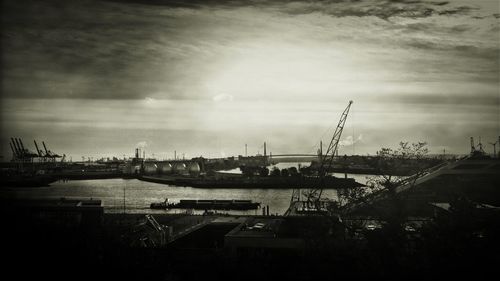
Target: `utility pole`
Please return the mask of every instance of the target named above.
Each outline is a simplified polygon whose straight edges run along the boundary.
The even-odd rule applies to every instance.
[[[123,214],[127,213],[126,212],[126,189],[124,184],[123,191]]]
[[[493,142],[495,143],[488,143],[491,144],[493,147],[493,156],[495,159],[496,155],[496,146],[497,142]]]
[[[249,156],[247,154],[247,144],[245,144],[245,157]]]

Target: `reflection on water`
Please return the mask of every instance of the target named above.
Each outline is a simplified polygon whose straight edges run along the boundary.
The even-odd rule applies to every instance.
[[[59,182],[53,183],[50,187],[32,188],[5,188],[0,191],[1,198],[50,198],[55,199],[63,197],[68,198],[92,198],[102,200],[106,212],[118,212],[137,213],[166,213],[185,212],[181,210],[174,210],[166,211],[149,209],[150,203],[163,201],[166,197],[171,202],[177,202],[181,199],[234,199],[251,200],[261,203],[261,207],[269,205],[270,214],[283,214],[289,205],[292,189],[209,189],[173,186],[142,181],[134,179],[105,179],[103,180],[90,180]],[[262,209],[247,211],[223,211],[235,214],[262,214]],[[336,200],[337,196],[336,190],[324,190],[324,197]],[[366,182],[365,175],[348,175],[362,183]]]

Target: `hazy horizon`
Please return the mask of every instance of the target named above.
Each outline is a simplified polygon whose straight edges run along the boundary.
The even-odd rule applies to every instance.
[[[316,153],[320,139],[327,143],[349,99],[354,101],[342,138],[341,154],[373,154],[382,147],[396,147],[400,141],[427,141],[431,153],[467,154],[470,149],[470,137],[482,141],[484,150],[492,154],[492,144],[500,135],[500,5],[498,1],[407,1],[403,0],[319,1],[90,1],[3,1],[2,6],[2,37],[1,152],[4,161],[10,160],[9,137],[21,137],[27,147],[33,148],[33,139],[46,142],[52,151],[80,160],[81,156],[98,158],[132,156],[135,147],[143,147],[149,156],[172,158],[175,149],[178,156],[222,157],[244,155],[247,143],[249,156],[263,151],[264,141],[273,154],[296,153]]]

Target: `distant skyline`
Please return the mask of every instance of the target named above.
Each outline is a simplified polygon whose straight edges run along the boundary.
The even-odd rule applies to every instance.
[[[492,144],[500,134],[500,2],[496,0],[463,1],[375,0],[343,1],[125,1],[2,1],[1,155],[5,161],[10,159],[9,137],[20,137],[31,148],[34,140],[46,142],[51,150],[81,160],[81,156],[98,158],[132,156],[136,147],[143,147],[149,155],[161,158],[173,157],[174,150],[189,157],[222,157],[244,155],[247,143],[249,155],[261,152],[264,140],[273,154],[292,153],[315,153],[321,139],[327,143],[349,99],[354,101],[342,138],[341,154],[373,154],[382,147],[396,147],[400,141],[427,141],[432,153],[466,154],[470,148],[469,137],[481,138],[485,151],[492,153]]]

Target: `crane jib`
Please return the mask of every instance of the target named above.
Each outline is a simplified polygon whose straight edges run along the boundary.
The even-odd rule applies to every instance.
[[[331,139],[328,147],[325,153],[321,155],[320,166],[318,170],[318,181],[316,186],[309,188],[303,193],[306,195],[308,205],[318,208],[323,191],[323,187],[327,173],[331,168],[333,164],[333,159],[338,153],[338,148],[340,140],[350,108],[353,102],[352,99],[343,112],[338,123],[334,133]],[[301,189],[294,189],[292,193],[291,206],[296,202],[300,201],[301,193]]]

